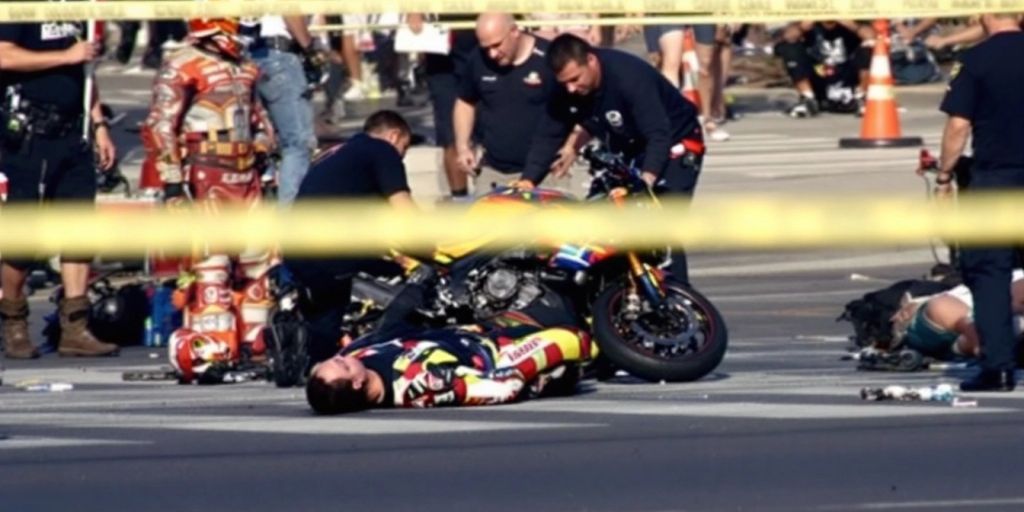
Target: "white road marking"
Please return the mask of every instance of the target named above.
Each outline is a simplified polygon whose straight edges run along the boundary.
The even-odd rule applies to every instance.
[[[926,509],[930,510],[942,508],[963,508],[971,510],[981,507],[1003,507],[1013,505],[1024,505],[1024,497],[1014,497],[1012,498],[974,499],[962,500],[944,500],[922,501],[890,502],[878,502],[842,505],[830,505],[818,507],[818,510],[881,510],[904,509]]]
[[[895,403],[877,404],[870,403],[842,404],[805,404],[750,402],[730,402],[726,403],[696,402],[686,403],[662,401],[630,401],[576,400],[572,401],[546,401],[526,402],[515,407],[525,410],[544,412],[577,413],[587,414],[735,418],[770,419],[856,419],[964,414],[982,414],[1018,412],[1014,409],[986,407],[970,408],[954,408],[939,403],[931,406],[909,406]]]
[[[395,415],[383,415],[379,418],[359,417],[316,417],[312,416],[296,417],[206,415],[187,415],[177,416],[148,414],[56,413],[6,413],[0,416],[0,425],[41,425],[53,427],[180,430],[288,434],[376,435],[434,434],[456,432],[478,432],[504,430],[581,428],[603,426],[593,423],[470,421],[456,420],[400,419]]]
[[[0,439],[0,450],[19,449],[29,449],[84,446],[115,445],[152,444],[145,441],[132,441],[124,440],[69,438],[17,436],[13,436],[5,439]]]

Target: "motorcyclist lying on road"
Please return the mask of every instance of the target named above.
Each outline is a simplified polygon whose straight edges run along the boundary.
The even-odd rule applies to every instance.
[[[941,293],[915,298],[905,295],[900,309],[892,317],[895,339],[903,339],[906,346],[935,359],[949,359],[957,357],[978,358],[980,348],[978,334],[973,321],[973,299],[967,286],[960,285]],[[1015,332],[1019,335],[1024,325],[1024,271],[1016,270],[1013,274],[1011,287]]]
[[[334,357],[316,364],[312,369],[306,388],[307,401],[317,414],[334,414],[386,407],[424,407],[502,404],[541,395],[572,392],[579,377],[579,365],[592,357],[590,336],[574,327],[573,320],[562,301],[553,300],[521,312],[508,312],[483,323],[440,329],[421,328],[407,321],[408,314],[419,302],[424,288],[412,286],[405,289],[400,304],[389,308],[378,329],[345,347]]]

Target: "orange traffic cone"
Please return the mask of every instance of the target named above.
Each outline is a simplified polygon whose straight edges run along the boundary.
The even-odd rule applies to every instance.
[[[890,29],[888,20],[876,20],[874,26],[877,33],[870,69],[870,76],[866,100],[866,109],[859,138],[842,138],[839,142],[840,148],[905,147],[924,145],[921,137],[902,137],[901,132],[889,56],[889,39]]]
[[[702,105],[700,96],[696,86],[699,70],[699,60],[697,54],[693,32],[691,28],[687,28],[684,32],[684,37],[682,61],[683,69],[683,83],[682,92],[683,96],[693,103],[699,111]]]

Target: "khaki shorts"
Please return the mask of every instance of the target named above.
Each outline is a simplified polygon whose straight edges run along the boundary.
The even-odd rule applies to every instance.
[[[547,177],[540,186],[544,188],[556,190],[573,196],[582,200],[586,195],[590,181],[590,177],[584,167],[575,166],[569,175],[561,178]],[[486,165],[481,167],[480,172],[472,181],[471,187],[474,196],[478,197],[487,193],[496,186],[506,186],[516,180],[520,179],[520,173],[504,173]]]

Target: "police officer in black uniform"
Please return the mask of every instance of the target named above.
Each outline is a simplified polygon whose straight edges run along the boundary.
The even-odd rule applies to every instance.
[[[380,111],[371,115],[364,124],[363,133],[356,135],[336,149],[317,159],[301,183],[296,200],[300,205],[309,200],[344,199],[377,199],[387,201],[392,207],[412,210],[415,206],[410,193],[403,158],[410,143],[411,129],[403,117],[393,111]],[[352,279],[357,272],[366,271],[373,273],[391,271],[383,260],[345,257],[321,258],[298,257],[285,254],[285,265],[300,284],[309,292],[310,300],[303,312],[310,335],[310,357],[313,363],[331,357],[337,352],[342,318],[350,302]]]
[[[555,92],[537,129],[522,177],[528,184],[537,185],[545,178],[559,149],[577,124],[593,136],[604,140],[612,151],[618,151],[630,158],[639,157],[644,180],[659,194],[691,197],[696,186],[704,155],[703,137],[696,107],[682,96],[677,88],[646,62],[628,53],[611,49],[596,49],[577,37],[567,34],[556,38],[548,47],[547,60],[562,86]],[[686,258],[682,251],[676,249],[670,269],[675,278],[685,283],[688,279]]]
[[[954,167],[970,135],[973,139],[974,166],[971,170],[970,191],[1024,190],[1024,94],[1019,90],[1024,81],[1024,67],[1019,65],[1020,56],[1024,54],[1024,34],[1019,27],[1020,16],[1011,14],[987,14],[981,20],[990,38],[965,53],[957,68],[941,107],[949,116],[944,132],[938,181],[940,194],[950,194]],[[981,370],[977,376],[961,383],[963,391],[1010,391],[1015,387],[1014,360],[1016,341],[1011,321],[1011,273],[1015,263],[1015,251],[1008,247],[964,248],[962,255],[962,269],[965,281],[974,298],[974,317],[982,347]]]
[[[462,171],[475,176],[477,196],[489,192],[493,184],[504,185],[517,179],[524,168],[532,135],[556,86],[556,80],[545,59],[548,41],[522,32],[511,14],[499,13],[485,13],[478,16],[476,32],[481,47],[472,54],[467,66],[465,79],[460,83],[459,94],[453,113],[454,123],[455,146]],[[479,128],[480,140],[484,150],[483,161],[479,161],[472,145],[475,128]]]
[[[84,23],[50,22],[46,23],[0,24],[0,141],[0,169],[9,179],[8,203],[36,203],[53,201],[94,202],[96,191],[96,151],[101,169],[109,169],[114,162],[115,151],[94,87],[89,112],[85,112],[86,64],[97,57],[98,45],[84,40]],[[87,328],[89,300],[86,294],[89,259],[63,258],[61,264],[64,297],[59,305],[62,332],[58,349],[61,356],[95,356],[116,354],[118,346],[98,341]],[[39,357],[28,335],[28,307],[24,292],[26,272],[31,262],[5,259],[2,265],[2,282],[4,297],[0,301],[0,315],[7,358],[28,358]]]

